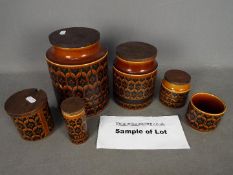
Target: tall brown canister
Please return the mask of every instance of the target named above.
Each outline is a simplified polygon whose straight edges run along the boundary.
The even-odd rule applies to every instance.
[[[149,44],[141,42],[127,42],[117,46],[116,51],[116,58],[114,63],[113,72],[113,88],[114,98],[117,103],[121,106],[130,109],[140,109],[145,107],[149,105],[152,101],[155,87],[155,83],[157,71],[157,67],[158,65],[156,59],[157,53],[157,49],[153,46]]]
[[[108,76],[107,71],[108,71],[107,58],[108,51],[100,45],[100,34],[97,30],[89,28],[79,27],[74,27],[70,28],[66,28],[58,30],[54,32],[49,35],[49,39],[52,45],[52,47],[46,52],[47,61],[52,82],[58,102],[59,106],[62,101],[68,97],[75,96],[79,96],[85,100],[85,109],[88,116],[96,114],[103,110],[107,103],[109,98]]]

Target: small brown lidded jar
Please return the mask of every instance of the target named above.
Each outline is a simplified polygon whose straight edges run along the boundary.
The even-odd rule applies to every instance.
[[[61,105],[61,109],[63,116],[65,120],[68,131],[68,133],[72,142],[78,144],[84,143],[88,138],[87,125],[86,120],[85,105],[83,100],[79,97],[69,97],[63,101]]]
[[[54,128],[54,124],[53,119],[51,115],[50,110],[48,105],[46,93],[42,90],[40,90],[32,88],[33,89],[26,89],[18,92],[9,97],[5,103],[5,109],[7,113],[11,116],[17,128],[23,139],[33,141],[41,139],[48,135],[53,129]]]
[[[104,109],[109,99],[108,74],[107,56],[108,52],[100,43],[100,34],[97,30],[89,28],[81,27],[74,27],[70,28],[66,28],[58,30],[53,32],[49,35],[49,39],[52,45],[52,47],[48,49],[46,54],[48,67],[59,106],[64,99],[68,97],[74,96],[78,96],[84,99],[85,103],[86,111],[88,116],[96,115],[97,114]]]
[[[157,71],[157,67],[158,65],[156,61],[157,51],[156,47],[146,43],[140,42],[127,42],[117,46],[116,51],[116,56],[113,68],[113,88],[114,98],[117,103],[121,106],[130,109],[138,109],[143,108],[147,106],[152,102],[153,98],[156,77]]]
[[[160,101],[167,106],[176,108],[181,107],[185,105],[188,94],[190,90],[191,84],[190,86],[191,77],[187,72],[180,70],[168,70],[165,74],[161,84],[160,93]]]

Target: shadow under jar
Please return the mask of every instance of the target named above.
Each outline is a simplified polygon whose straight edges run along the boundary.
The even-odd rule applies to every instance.
[[[71,28],[66,28],[58,30],[54,32],[49,35],[49,39],[52,45],[48,50],[46,54],[48,67],[59,106],[60,106],[61,102],[68,97],[74,96],[78,96],[84,99],[86,112],[88,116],[95,115],[102,111],[108,102],[109,98],[108,76],[107,71],[108,71],[107,58],[108,51],[100,45],[100,34],[97,30],[89,28],[79,27],[73,27]]]
[[[160,96],[159,96],[161,103],[169,107],[178,108],[184,106],[186,102],[188,95],[189,92],[191,88],[191,76],[186,72],[181,70],[177,70],[173,69],[175,70],[169,70],[165,72],[164,78],[162,81],[160,89]]]
[[[199,131],[209,131],[215,129],[226,111],[226,106],[224,102],[218,97],[212,94],[208,93],[197,93],[192,96],[192,97],[189,103],[188,109],[186,114],[186,118],[190,126],[195,129]]]
[[[116,51],[116,57],[114,62],[113,71],[113,92],[115,101],[121,106],[128,109],[140,109],[145,107],[149,105],[152,101],[155,87],[155,83],[157,71],[157,67],[158,65],[156,60],[157,52],[157,48],[149,44],[141,42],[127,42],[117,46]]]

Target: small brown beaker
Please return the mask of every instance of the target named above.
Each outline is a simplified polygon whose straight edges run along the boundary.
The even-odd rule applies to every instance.
[[[187,120],[190,126],[195,129],[199,131],[209,131],[215,129],[226,111],[226,106],[224,102],[218,97],[212,94],[208,93],[197,93],[192,96],[192,97],[189,103],[188,109],[186,115]]]

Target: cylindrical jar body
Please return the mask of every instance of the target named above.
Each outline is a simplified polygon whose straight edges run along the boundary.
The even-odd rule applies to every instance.
[[[50,134],[54,127],[54,124],[48,104],[47,99],[47,97],[44,91],[35,89],[27,89],[18,92],[9,97],[5,104],[5,109],[7,113],[11,116],[17,128],[23,139],[33,141],[41,139]]]
[[[71,142],[76,143],[74,144],[79,144],[83,143],[88,139],[88,135],[86,119],[86,115],[84,107],[84,102],[81,98],[77,97],[69,97],[63,101],[61,105],[61,109],[67,128],[68,132]]]
[[[161,102],[165,105],[169,107],[178,108],[184,106],[186,102],[191,85],[190,84],[191,76],[186,72],[179,70],[168,70],[165,74],[164,78],[162,81],[160,91],[160,95],[159,97]]]
[[[108,54],[107,50],[102,47],[99,41],[99,32],[93,29],[77,27],[73,28],[63,29],[53,32],[50,36],[50,40],[53,46],[47,51],[47,61],[52,82],[59,105],[60,105],[62,101],[68,97],[75,96],[79,96],[85,100],[85,105],[86,111],[88,116],[94,115],[98,113],[103,110],[107,103],[109,98],[108,72],[107,55]],[[58,35],[63,31],[67,32],[64,35],[64,39],[57,40],[56,36],[62,37]]]
[[[152,101],[155,87],[155,83],[157,71],[157,63],[155,59],[157,53],[157,49],[153,46],[149,44],[140,42],[128,42],[122,44],[117,47],[116,57],[113,68],[113,88],[114,98],[117,103],[121,106],[130,109],[140,109],[145,107],[149,105]]]

